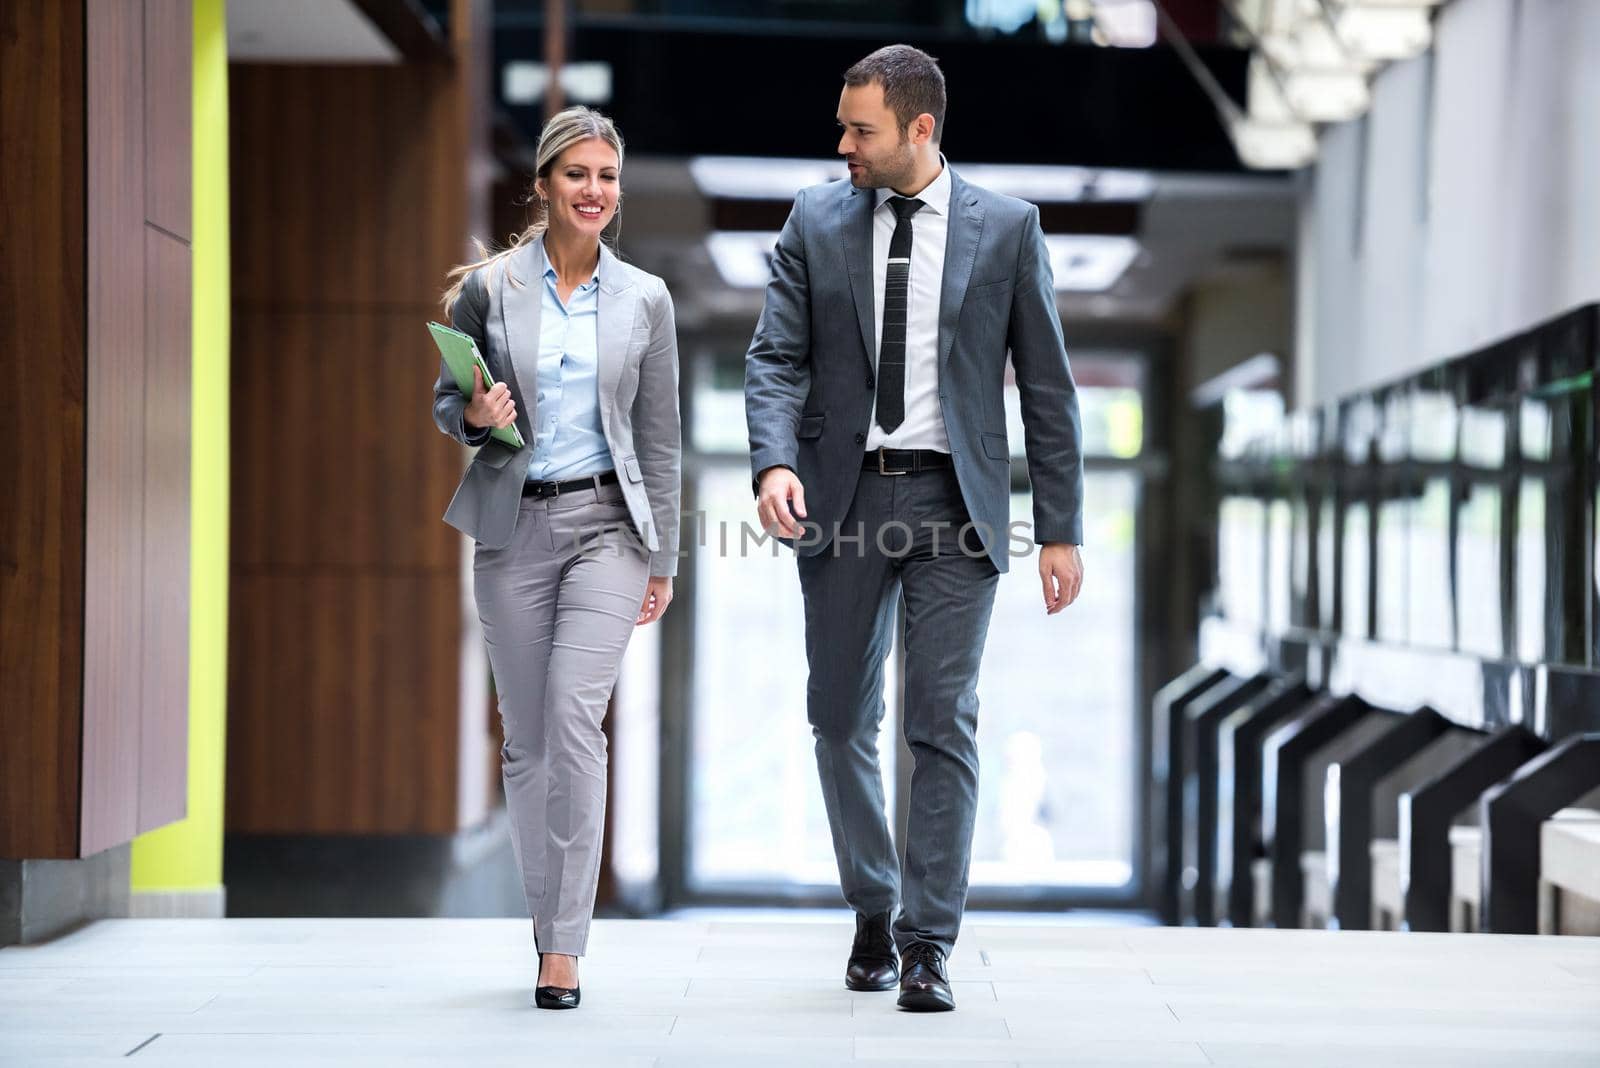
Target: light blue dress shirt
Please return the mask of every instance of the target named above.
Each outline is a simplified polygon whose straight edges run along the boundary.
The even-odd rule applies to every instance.
[[[540,245],[543,286],[533,444],[526,478],[537,481],[567,480],[610,471],[614,465],[601,423],[598,390],[598,262],[591,280],[575,288],[565,306],[559,297],[557,274]]]

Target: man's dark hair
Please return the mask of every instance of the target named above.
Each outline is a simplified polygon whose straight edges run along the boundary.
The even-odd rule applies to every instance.
[[[845,85],[857,87],[876,82],[882,85],[886,105],[894,112],[900,129],[904,131],[919,114],[928,113],[933,117],[934,127],[931,140],[936,144],[941,142],[946,110],[946,95],[944,78],[935,58],[914,47],[906,45],[890,45],[876,51],[854,64],[844,74]]]

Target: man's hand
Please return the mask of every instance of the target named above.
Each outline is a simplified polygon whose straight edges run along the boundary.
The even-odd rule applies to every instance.
[[[1065,543],[1047,543],[1041,547],[1038,564],[1047,614],[1053,615],[1074,602],[1080,592],[1082,581],[1082,561],[1078,546]]]
[[[806,518],[804,487],[795,472],[784,466],[769,467],[761,473],[758,488],[758,518],[763,530],[790,538],[799,538],[802,529],[795,517]]]

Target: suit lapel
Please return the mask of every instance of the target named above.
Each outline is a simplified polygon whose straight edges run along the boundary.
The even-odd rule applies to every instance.
[[[865,354],[870,369],[876,362],[872,225],[875,196],[873,192],[853,188],[841,203],[840,221],[848,277]]]
[[[948,360],[979,244],[984,217],[984,210],[967,184],[952,169],[950,202],[941,290],[938,330],[938,357],[941,371]]]
[[[602,241],[600,249],[597,349],[597,371],[598,391],[603,425],[609,433],[609,416],[619,380],[627,359],[638,302],[638,293],[614,256]]]
[[[531,445],[535,412],[520,386],[522,380],[537,385],[537,362],[540,340],[543,281],[541,276],[542,242],[535,240],[523,246],[506,259],[499,277],[503,350],[507,355],[507,366],[500,369],[509,386],[518,413],[516,424],[526,443]]]

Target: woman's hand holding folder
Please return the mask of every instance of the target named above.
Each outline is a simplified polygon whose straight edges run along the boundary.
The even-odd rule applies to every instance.
[[[499,382],[486,391],[481,370],[476,365],[473,369],[474,390],[463,416],[468,425],[477,428],[503,428],[512,424],[516,417],[515,403],[505,382]]]

